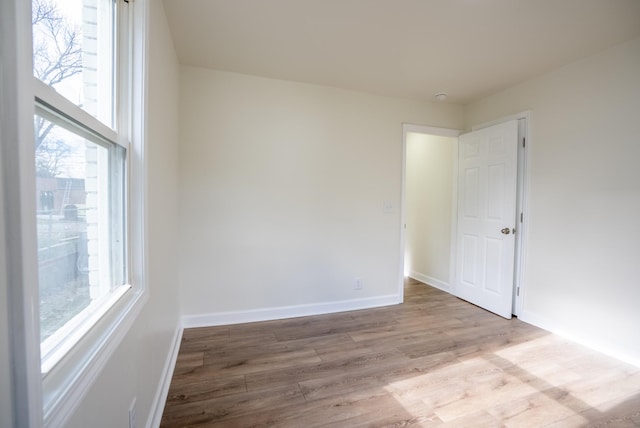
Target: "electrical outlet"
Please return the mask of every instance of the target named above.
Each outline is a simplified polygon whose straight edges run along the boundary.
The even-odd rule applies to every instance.
[[[355,289],[357,290],[361,290],[363,287],[363,282],[361,278],[357,277],[356,279],[355,277]]]
[[[129,428],[136,428],[136,399],[135,396],[129,408]]]

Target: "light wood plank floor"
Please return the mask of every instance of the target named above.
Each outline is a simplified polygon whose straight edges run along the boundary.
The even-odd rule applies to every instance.
[[[640,427],[640,369],[596,353],[517,320],[506,320],[421,283],[411,280],[406,283],[405,304],[382,308],[266,322],[185,330],[161,425],[165,427],[309,427],[324,426],[347,427],[419,426],[486,427]]]

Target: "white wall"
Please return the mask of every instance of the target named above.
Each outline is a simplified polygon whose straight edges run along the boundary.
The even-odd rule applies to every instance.
[[[148,196],[147,204],[148,246],[147,259],[149,271],[148,279],[150,298],[138,319],[102,372],[70,421],[67,427],[128,427],[128,407],[136,396],[137,426],[142,427],[149,423],[162,377],[165,363],[169,355],[179,321],[176,239],[177,235],[178,127],[178,64],[160,0],[151,0],[149,4],[150,11],[148,91],[148,105],[147,174]]]
[[[401,189],[402,121],[446,127],[461,125],[462,111],[458,106],[425,103],[375,96],[338,89],[183,66],[181,70],[180,107],[180,206],[181,302],[184,315],[199,315],[338,302],[399,295],[399,209]],[[363,290],[353,290],[356,276],[364,281]],[[391,213],[382,212],[385,200],[394,205]]]
[[[524,311],[522,318],[640,364],[640,262],[640,81],[640,38],[571,64],[548,74],[482,100],[467,108],[466,127],[528,109],[532,110],[530,157],[530,209],[528,245],[525,270]]]
[[[406,233],[405,270],[411,277],[448,291],[450,284],[450,266],[453,175],[454,150],[457,143],[457,138],[430,135],[410,132],[406,138]]]

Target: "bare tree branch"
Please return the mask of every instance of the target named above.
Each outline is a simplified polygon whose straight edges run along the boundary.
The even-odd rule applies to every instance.
[[[66,19],[58,9],[56,4],[51,0],[34,0],[32,6],[32,25],[34,37],[33,55],[34,69],[34,76],[46,84],[53,87],[82,71],[82,61],[81,30]],[[50,133],[55,124],[40,117],[35,118],[35,131],[36,167],[38,176],[54,177],[60,174],[60,162],[69,152],[71,148],[63,142],[52,139]]]
[[[48,139],[41,145],[41,149],[36,152],[36,176],[52,178],[58,176],[63,172],[61,169],[61,164],[66,156],[71,153],[71,147],[67,144],[60,140],[54,140]]]
[[[61,20],[60,16],[56,14],[55,4],[54,6],[51,2],[44,0],[34,0],[32,4],[32,25],[35,25],[43,21],[48,20]]]
[[[37,26],[42,30],[34,44],[34,75],[47,84],[53,86],[82,71],[82,53],[80,37],[80,31],[64,19],[53,2],[49,0],[35,0],[32,19],[32,26]]]
[[[46,138],[54,126],[52,122],[47,121],[38,115],[35,120],[35,128],[37,132],[36,135],[36,144],[37,142],[36,151],[40,147],[42,143]]]

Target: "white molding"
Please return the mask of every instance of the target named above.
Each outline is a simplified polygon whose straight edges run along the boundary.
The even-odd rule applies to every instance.
[[[411,124],[407,123],[403,123],[403,134],[405,135],[410,132],[417,133],[433,135],[437,136],[450,137],[458,137],[462,132],[461,130],[449,128],[436,127],[424,125]]]
[[[428,285],[446,292],[451,293],[449,282],[444,281],[418,272],[412,271],[408,275],[409,277],[424,283]]]
[[[490,121],[475,125],[472,125],[472,131],[478,130],[492,126],[504,123],[512,120],[527,119],[530,117],[531,110],[526,110],[521,112],[507,116],[503,117]]]
[[[450,247],[449,280],[449,287],[446,291],[455,296],[457,280],[456,274],[457,252],[457,242],[458,226],[457,222],[458,214],[458,189],[459,147],[459,138],[458,141],[454,144],[452,158],[452,186],[451,209],[451,216]]]
[[[127,292],[131,291],[131,285],[122,285],[101,299],[97,299],[93,301],[85,308],[48,338],[41,342],[41,371],[44,379],[62,359],[78,346],[85,336],[90,337],[93,326],[98,324],[102,319],[108,316],[111,307],[117,304],[122,298],[127,299]]]
[[[31,1],[3,0],[0,5],[0,49],[1,53],[0,70],[0,128],[2,143],[0,147],[3,177],[0,181],[3,187],[2,206],[4,221],[5,244],[8,250],[6,256],[7,298],[8,313],[5,318],[8,322],[11,358],[11,379],[1,380],[11,383],[11,397],[6,397],[13,405],[12,413],[13,421],[20,426],[39,427],[42,423],[42,403],[40,365],[40,339],[38,315],[37,270],[33,268],[37,262],[36,228],[35,211],[35,202],[32,191],[35,187],[35,169],[33,159],[33,115],[34,111],[32,77]]]
[[[148,298],[148,293],[139,292],[133,295],[129,302],[120,302],[115,306],[127,305],[122,311],[118,310],[118,321],[109,322],[108,330],[103,334],[96,347],[89,352],[90,356],[84,358],[78,363],[82,365],[71,374],[72,380],[62,381],[61,391],[56,390],[55,395],[47,405],[44,416],[44,426],[63,426],[76,409],[111,357],[120,345],[138,317]],[[89,337],[84,339],[97,342]],[[65,370],[65,375],[69,375],[69,370]]]
[[[95,136],[91,135],[92,132],[116,144],[123,145],[118,136],[117,132],[84,110],[58,94],[55,89],[46,84],[35,77],[32,76],[35,98],[62,117],[70,121],[75,124],[69,129],[65,123],[58,124],[72,132],[79,133],[87,139],[95,140]],[[128,145],[123,146],[128,150]],[[45,118],[51,120],[49,116]]]
[[[179,351],[184,329],[179,322],[174,333],[171,344],[170,351],[167,356],[154,398],[152,402],[152,406],[146,426],[148,428],[158,428],[160,425],[168,393],[175,367]]]
[[[406,138],[408,130],[411,126],[403,124],[402,128],[401,147],[401,187],[400,212],[399,235],[399,248],[398,271],[398,292],[401,297],[401,301],[404,301],[404,288],[405,266],[406,236],[406,162]]]
[[[131,142],[128,154],[127,172],[128,186],[127,202],[129,218],[128,223],[130,278],[130,283],[142,288],[145,294],[150,294],[147,282],[148,262],[146,255],[148,247],[148,220],[147,211],[148,191],[146,146],[147,130],[148,126],[146,114],[148,102],[147,86],[148,74],[148,15],[147,0],[129,3],[133,6],[133,19],[131,25],[133,29],[132,42],[133,55],[132,66],[133,70],[139,72],[130,77],[132,92],[130,101],[132,106],[131,111],[130,136]]]
[[[183,315],[182,324],[184,328],[188,328],[237,324],[284,319],[306,316],[327,314],[386,306],[402,303],[402,295],[390,295],[323,303],[256,309],[241,311],[235,311],[189,315]]]
[[[632,355],[623,350],[617,349],[613,349],[610,344],[604,344],[587,337],[566,330],[552,321],[538,314],[523,309],[520,316],[518,318],[522,321],[540,328],[570,341],[586,347],[603,354],[616,359],[640,368],[640,356],[636,355]]]
[[[519,295],[516,294],[514,312],[517,316],[523,311],[524,301],[526,290],[525,272],[527,257],[528,239],[531,222],[531,212],[529,208],[531,189],[531,167],[532,157],[531,152],[534,145],[531,131],[532,127],[532,115],[531,111],[526,111],[518,114],[518,119],[524,119],[524,137],[526,142],[525,147],[521,148],[523,159],[523,170],[518,174],[522,174],[522,179],[521,188],[519,188],[521,213],[523,214],[524,221],[518,225],[520,231],[518,244],[519,257],[516,261],[516,287],[519,287],[520,291]]]

